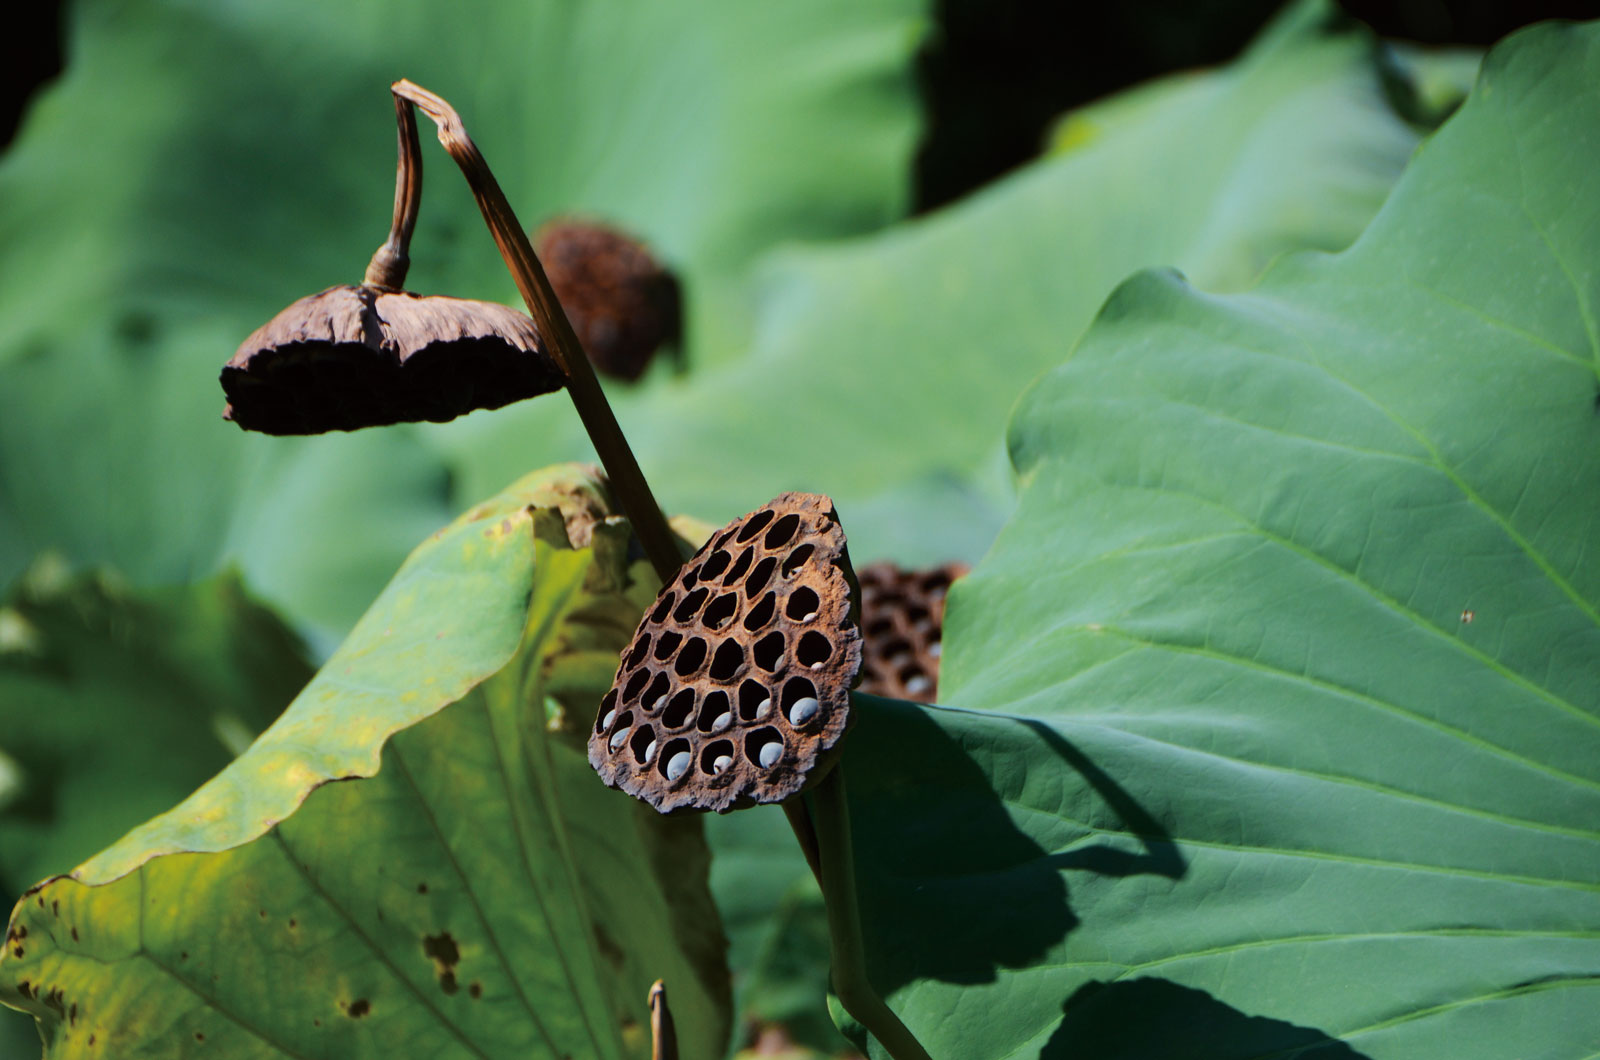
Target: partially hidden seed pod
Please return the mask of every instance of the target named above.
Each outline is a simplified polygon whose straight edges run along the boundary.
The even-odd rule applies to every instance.
[[[850,567],[844,533],[830,499],[820,495],[790,492],[719,530],[660,593],[622,655],[613,686],[600,703],[589,742],[589,760],[604,781],[668,813],[696,809],[724,812],[753,804],[779,802],[804,789],[832,765],[851,720],[849,693],[861,669],[861,647],[854,571]]]
[[[904,569],[890,563],[878,562],[863,567],[859,573],[863,635],[863,673],[859,690],[884,697],[932,703],[937,697],[946,597],[950,586],[969,569],[959,562],[922,570]]]
[[[596,371],[631,382],[641,376],[658,350],[681,344],[681,291],[675,276],[656,260],[648,248],[634,236],[598,222],[570,218],[551,221],[534,234],[536,250],[552,287]]]

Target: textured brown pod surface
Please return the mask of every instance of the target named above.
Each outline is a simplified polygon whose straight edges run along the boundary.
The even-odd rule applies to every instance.
[[[552,287],[596,370],[629,381],[639,378],[660,347],[677,345],[681,337],[681,293],[677,280],[638,240],[616,229],[588,221],[560,220],[545,225],[536,234],[536,250]]]
[[[223,416],[243,428],[273,434],[310,434],[403,422],[448,420],[476,409],[489,409],[562,388],[565,376],[544,349],[532,319],[504,306],[468,300],[420,296],[409,292],[369,286],[340,285],[296,301],[248,337],[220,374],[228,403]]]
[[[787,493],[716,532],[660,594],[622,656],[613,687],[602,700],[589,739],[589,760],[604,781],[667,812],[692,808],[721,812],[756,803],[778,802],[798,792],[827,768],[850,721],[850,692],[860,669],[861,641],[845,536],[830,499],[817,494]]]
[[[858,572],[861,592],[861,622],[864,633],[863,668],[860,690],[879,696],[932,703],[937,695],[946,594],[951,584],[969,570],[960,562],[923,570],[908,570],[883,561],[864,567]]]

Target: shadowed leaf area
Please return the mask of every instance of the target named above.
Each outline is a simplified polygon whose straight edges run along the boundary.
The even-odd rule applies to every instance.
[[[648,1048],[646,990],[656,977],[669,981],[680,1039],[699,1056],[720,1053],[727,1036],[727,988],[720,926],[706,886],[708,859],[697,818],[669,820],[595,782],[582,750],[588,715],[572,733],[567,718],[600,697],[561,656],[609,641],[612,658],[632,631],[616,618],[641,612],[655,585],[644,564],[626,565],[627,525],[610,517],[605,488],[585,470],[563,467],[530,476],[422,544],[307,688],[246,753],[171,812],[152,820],[76,870],[27,893],[14,912],[0,969],[0,997],[39,1018],[47,1057],[181,1055],[203,1042],[224,1056],[628,1057]]]
[[[1591,544],[1600,530],[1600,202],[1588,190],[1600,159],[1600,26],[1544,25],[1518,34],[1491,54],[1470,99],[1419,152],[1367,233],[1340,255],[1291,254],[1245,294],[1205,295],[1170,273],[1141,273],[1119,288],[1071,357],[1023,395],[1009,429],[1021,505],[988,557],[950,592],[939,708],[867,699],[845,757],[873,979],[935,1056],[1322,1056],[1591,1059],[1600,1035],[1600,563]]]
[[[49,874],[80,862],[146,818],[165,810],[222,767],[272,721],[312,674],[297,639],[275,616],[248,597],[232,574],[182,588],[134,592],[114,576],[70,576],[56,556],[37,561],[0,609],[0,747],[8,766],[0,801],[0,887],[11,897]]]

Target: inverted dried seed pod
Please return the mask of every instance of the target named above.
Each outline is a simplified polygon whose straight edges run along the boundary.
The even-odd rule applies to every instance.
[[[514,401],[561,389],[566,377],[544,347],[532,319],[506,307],[477,301],[416,295],[402,289],[409,264],[409,245],[421,199],[421,156],[412,104],[395,98],[399,144],[394,213],[389,237],[373,256],[361,286],[340,285],[296,301],[248,337],[220,373],[228,403],[223,416],[245,429],[274,434],[309,434],[413,421],[445,421],[472,410],[497,408]]]
[[[675,276],[637,239],[613,227],[576,219],[559,219],[542,226],[534,240],[548,279],[594,367],[602,373],[628,381],[638,379],[660,348],[681,344],[681,291]]]
[[[923,702],[934,702],[937,695],[946,594],[951,584],[970,569],[959,562],[922,570],[908,570],[884,561],[864,566],[859,572],[861,595],[861,623],[864,634],[863,671],[860,690],[874,695]]]
[[[604,781],[668,813],[691,808],[723,812],[751,804],[781,802],[827,771],[851,720],[849,693],[860,671],[861,649],[854,576],[849,563],[845,536],[830,499],[817,494],[787,493],[718,531],[661,592],[622,656],[612,689],[603,697],[589,740],[589,760]]]
[[[493,409],[521,399],[561,389],[565,377],[544,349],[531,319],[502,305],[418,294],[365,284],[337,286],[293,303],[246,339],[220,375],[228,403],[223,416],[245,429],[274,434],[309,434],[413,421],[444,421],[477,409]]]

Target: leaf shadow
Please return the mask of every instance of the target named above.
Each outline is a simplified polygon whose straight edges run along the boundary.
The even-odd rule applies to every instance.
[[[1117,877],[1151,874],[1179,880],[1187,869],[1172,837],[1132,796],[1081,750],[1045,723],[1007,716],[944,710],[857,694],[858,719],[843,756],[850,794],[858,895],[872,981],[880,993],[887,994],[916,979],[931,979],[965,985],[995,981],[999,970],[1029,967],[1044,958],[1079,922],[1070,905],[1064,870],[1070,869]],[[1015,816],[1051,811],[1035,804],[1052,785],[1063,800],[1079,781],[1137,843],[1137,850],[1092,838],[1089,826],[1062,818],[1064,849],[1048,851],[1016,825]]]
[[[1296,1060],[1314,1057],[1318,1060],[1370,1060],[1365,1055],[1320,1030],[1269,1017],[1249,1015],[1214,998],[1210,993],[1159,978],[1141,978],[1129,980],[1085,983],[1064,1002],[1062,1020],[1039,1054],[1041,1060],[1061,1060],[1092,1055],[1099,1060],[1187,1060]]]

